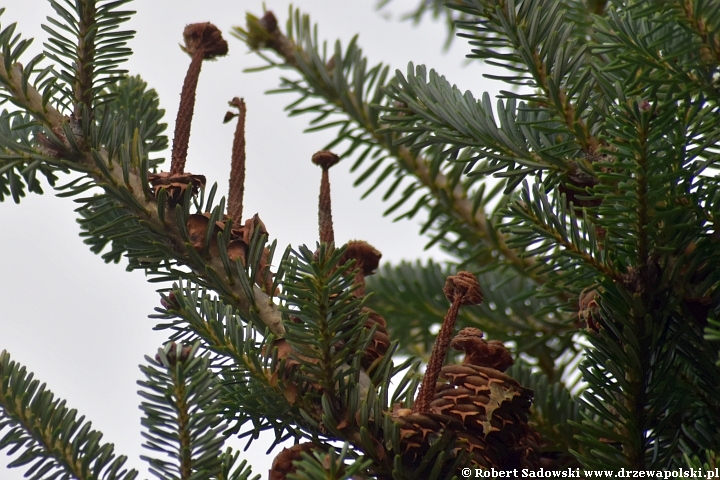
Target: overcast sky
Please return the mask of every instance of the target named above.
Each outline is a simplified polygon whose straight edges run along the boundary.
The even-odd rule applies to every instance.
[[[144,463],[138,457],[142,454],[136,381],[141,377],[137,365],[164,343],[166,334],[153,331],[154,322],[147,317],[159,303],[159,296],[140,272],[126,273],[123,265],[106,265],[81,242],[72,199],[57,199],[48,188],[43,196],[32,194],[17,205],[7,199],[0,206],[0,350],[6,349],[54,392],[105,434],[104,441],[114,443],[118,452],[129,456],[129,465],[140,470],[142,479],[148,477]],[[229,43],[230,54],[216,62],[205,62],[200,79],[186,171],[207,175],[209,185],[217,180],[221,194],[226,194],[234,124],[221,124],[229,100],[236,96],[244,97],[248,108],[246,132],[248,159],[244,215],[259,213],[273,238],[277,238],[281,252],[287,244],[315,243],[317,236],[317,200],[320,172],[310,161],[310,157],[333,137],[328,132],[304,134],[309,117],[287,118],[282,109],[297,97],[263,94],[278,85],[279,71],[245,74],[242,70],[262,63],[228,32],[232,26],[244,24],[245,11],[263,14],[260,0],[151,1],[131,3],[137,12],[128,27],[138,31],[131,45],[135,54],[124,66],[133,74],[139,74],[159,93],[170,137],[189,57],[178,48],[185,24],[209,21],[220,27]],[[459,39],[448,54],[441,51],[446,34],[444,26],[427,22],[417,28],[397,18],[419,0],[395,0],[389,8],[377,13],[374,0],[305,0],[295,3],[320,24],[319,35],[332,45],[339,38],[345,46],[355,33],[360,33],[359,43],[373,65],[381,61],[404,71],[409,61],[433,67],[464,90],[493,92],[496,87],[480,76],[486,69],[477,62],[463,68],[463,58],[469,48]],[[336,242],[362,238],[383,252],[383,262],[445,257],[437,250],[423,251],[427,239],[418,235],[419,220],[395,222],[383,216],[382,191],[360,201],[363,189],[353,188],[347,160],[331,171]],[[46,36],[39,26],[52,11],[47,0],[0,0],[6,11],[0,19],[3,27],[17,20],[19,33],[37,39],[25,61],[39,51]],[[265,454],[268,443],[261,439],[244,455],[264,478],[275,453]],[[287,17],[288,1],[267,0],[283,26]],[[2,479],[20,480],[21,470],[0,473]]]

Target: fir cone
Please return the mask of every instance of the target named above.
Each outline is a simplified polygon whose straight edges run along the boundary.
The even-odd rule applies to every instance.
[[[148,180],[150,184],[154,195],[157,197],[161,189],[166,189],[169,207],[174,207],[178,204],[184,201],[184,195],[189,186],[191,195],[195,196],[201,188],[205,188],[206,178],[202,175],[195,175],[188,173],[171,174],[170,172],[162,172],[158,173],[149,173]]]
[[[403,462],[415,462],[425,454],[434,440],[446,430],[452,431],[456,438],[455,455],[466,452],[472,464],[479,467],[504,469],[537,467],[540,453],[537,435],[528,424],[529,410],[532,402],[533,392],[521,386],[517,381],[494,368],[466,363],[462,365],[448,365],[441,368],[440,377],[444,382],[436,384],[435,391],[427,412],[415,413],[408,409],[396,409],[391,418],[400,425]],[[474,357],[498,363],[501,367],[507,364],[506,354],[491,354],[501,349],[484,346],[486,354]],[[471,345],[475,347],[479,335],[469,335],[465,331],[458,343],[465,343],[463,337],[474,336]],[[470,348],[471,357],[475,352]]]
[[[391,417],[394,422],[398,424],[400,432],[400,441],[403,449],[400,453],[404,463],[410,465],[415,464],[423,458],[433,443],[442,436],[444,430],[448,429],[455,432],[462,430],[462,426],[455,421],[452,417],[430,413],[413,413],[412,409],[401,408],[396,405],[393,410]]]
[[[453,339],[450,344],[451,348],[465,352],[464,364],[468,364],[492,368],[503,372],[509,368],[514,362],[510,353],[502,342],[494,340],[489,342],[483,339],[483,332],[476,328],[469,327],[461,330]]]
[[[316,446],[310,442],[305,442],[293,446],[289,448],[285,448],[274,458],[268,477],[269,480],[286,480],[288,474],[297,472],[293,462],[300,460],[303,452],[310,453]]]

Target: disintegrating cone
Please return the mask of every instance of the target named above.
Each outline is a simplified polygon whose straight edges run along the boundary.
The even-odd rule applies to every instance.
[[[205,248],[206,235],[211,215],[208,211],[201,214],[190,214],[186,225],[188,232],[190,241],[196,250],[201,250]],[[217,234],[223,230],[225,225],[223,221],[217,221],[214,227],[214,231],[211,237],[211,246],[210,244],[211,255],[215,256],[219,255],[217,248]]]
[[[204,176],[185,173],[185,167],[195,100],[195,93],[203,59],[210,58],[227,53],[227,43],[223,40],[219,30],[214,26],[208,23],[188,25],[183,34],[186,44],[185,49],[193,58],[183,83],[179,107],[175,125],[171,158],[170,172],[162,172],[155,174],[149,174],[148,179],[156,199],[161,189],[165,189],[168,197],[168,203],[171,208],[184,201],[184,195],[190,185],[190,195],[197,195],[198,191],[205,186],[206,180]]]
[[[453,303],[457,297],[461,305],[477,305],[483,302],[483,293],[475,275],[469,272],[461,271],[456,274],[447,278],[445,286],[443,290],[447,298]]]
[[[413,413],[408,408],[393,414],[393,420],[400,425],[403,460],[411,464],[422,458],[435,440],[447,429],[456,436],[456,455],[461,449],[468,452],[472,463],[480,467],[508,469],[530,464],[538,459],[539,449],[527,421],[534,392],[519,385],[517,381],[495,369],[466,364],[462,365],[449,365],[442,368],[440,377],[446,382],[437,384],[429,410],[423,413]]]
[[[172,174],[168,172],[161,172],[156,174],[152,173],[147,176],[154,195],[157,198],[161,189],[166,189],[169,207],[174,207],[184,201],[184,195],[188,188],[193,196],[197,195],[200,189],[204,188],[206,183],[206,178],[202,175],[195,175],[187,173]]]
[[[274,459],[268,476],[269,480],[286,480],[288,474],[295,473],[296,469],[293,463],[301,459],[301,456],[303,452],[311,453],[316,447],[312,442],[305,442],[293,446],[289,448],[284,448]]]
[[[360,297],[365,295],[365,277],[373,274],[378,267],[382,254],[368,243],[360,240],[355,240],[348,243],[340,263],[342,265],[350,261],[355,260],[354,268],[359,270],[356,272],[354,284],[356,285],[355,295]]]
[[[383,317],[376,312],[364,306],[361,312],[368,313],[368,317],[365,323],[365,328],[369,330],[374,327],[376,328],[370,343],[363,354],[361,364],[366,371],[370,369],[374,362],[383,357],[389,348],[391,342],[386,327],[386,322]]]
[[[228,216],[236,222],[241,222],[243,211],[243,205],[245,174],[246,169],[245,134],[245,129],[246,107],[243,99],[236,97],[228,104],[238,109],[238,113],[227,112],[225,119],[226,123],[231,117],[238,116],[238,121],[234,136],[231,160],[231,167],[229,183],[228,206],[227,205]]]
[[[434,391],[434,387],[445,359],[454,331],[456,321],[460,306],[465,305],[477,305],[483,301],[483,294],[475,275],[465,271],[460,271],[456,275],[448,276],[443,290],[451,305],[443,321],[432,351],[413,409],[414,413],[424,413],[428,411],[430,401]]]
[[[184,49],[189,55],[193,56],[196,54],[202,55],[202,59],[212,59],[218,56],[222,56],[228,53],[228,43],[223,39],[221,31],[214,25],[210,23],[197,23],[188,25],[184,28],[183,35],[185,44]]]
[[[237,227],[233,226],[231,233],[231,240],[227,247],[228,256],[233,261],[239,259],[246,266],[251,242],[256,230],[259,230],[260,235],[268,235],[267,229],[257,213],[251,218],[246,220],[242,226]],[[271,294],[274,276],[270,269],[269,258],[269,250],[265,247],[261,256],[258,270],[254,281],[265,290],[267,294]]]
[[[413,409],[395,408],[391,418],[400,428],[401,458],[406,465],[414,465],[426,455],[435,441],[447,434],[455,437],[454,455],[467,454],[472,465],[488,469],[538,468],[540,456],[537,435],[528,424],[533,391],[523,387],[515,380],[502,372],[514,363],[510,354],[501,342],[484,341],[482,332],[475,328],[464,328],[451,342],[448,337],[452,332],[460,305],[474,305],[482,302],[484,296],[475,276],[466,271],[448,277],[444,290],[447,297],[452,303],[439,333],[418,394]],[[442,365],[448,346],[464,351],[466,356],[462,365]]]
[[[597,300],[599,297],[599,293],[596,287],[588,288],[582,291],[579,297],[579,305],[578,316],[579,320],[584,321],[586,325],[587,330],[591,332],[599,332],[601,325],[600,307]]]
[[[489,341],[484,340],[482,331],[476,328],[469,327],[461,330],[453,339],[450,344],[450,347],[456,350],[464,351],[466,355],[464,359],[463,363],[492,368],[503,372],[509,368],[514,362],[509,351],[501,341]]]

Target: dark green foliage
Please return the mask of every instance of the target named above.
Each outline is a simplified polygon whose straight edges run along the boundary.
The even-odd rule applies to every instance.
[[[468,57],[503,68],[504,75],[485,75],[511,86],[494,103],[488,94],[462,92],[440,73],[411,63],[403,73],[364,58],[357,35],[345,48],[337,41],[329,52],[306,15],[291,9],[285,35],[270,16],[247,15],[247,26],[234,32],[271,67],[290,71],[273,93],[292,93],[289,115],[311,114],[309,132],[334,128],[337,137],[325,148],[341,148],[367,195],[383,186],[388,213],[403,218],[425,217],[420,231],[454,258],[452,263],[384,265],[368,282],[369,296],[357,296],[353,264],[343,261],[344,247],[325,244],[287,248],[272,279],[265,276],[277,246],[258,225],[231,258],[232,222],[224,217],[226,198],[215,202],[216,186],[170,201],[166,190],[151,191],[148,180],[168,142],[157,95],[141,79],[118,70],[133,32],[119,30],[130,13],[118,10],[127,2],[53,1],[45,55],[55,63],[41,68],[42,55],[18,65],[28,44],[9,26],[0,32],[0,96],[11,104],[0,116],[0,199],[41,192],[40,176],[63,196],[75,196],[85,243],[108,262],[128,258],[128,269],[143,269],[161,288],[164,304],[154,316],[173,341],[194,347],[170,344],[143,368],[147,447],[168,457],[147,459],[158,478],[248,479],[250,471],[222,441],[231,434],[254,440],[266,429],[275,432],[275,445],[286,440],[312,442],[289,479],[450,479],[469,462],[453,427],[423,429],[423,459],[410,465],[413,422],[398,422],[414,405],[422,357],[427,357],[449,303],[442,292],[446,277],[462,269],[476,272],[486,296],[482,307],[461,309],[457,327],[473,326],[510,347],[517,364],[508,372],[535,395],[529,424],[540,436],[543,466],[610,469],[715,468],[720,440],[720,282],[718,148],[719,135],[720,5],[715,1],[485,0],[422,1],[411,17],[444,16],[470,45]],[[5,355],[0,356],[0,429],[8,430],[0,446],[21,454],[13,465],[30,464],[32,478],[134,478],[108,446],[99,446],[100,437]],[[393,344],[367,368],[362,358],[381,327],[364,307],[371,307],[384,317]],[[72,172],[74,177],[56,188],[57,172]],[[192,220],[209,224],[202,234],[191,230]],[[412,355],[398,364],[395,354]]]
[[[346,458],[348,451],[348,446],[346,443],[338,454],[333,448],[327,453],[315,452],[311,455],[303,451],[301,460],[297,465],[297,471],[288,475],[288,480],[311,480],[321,478],[328,480],[352,480],[356,474],[360,474],[369,467],[372,462],[369,459],[363,462],[355,462],[349,465],[345,464]]]
[[[369,339],[363,333],[363,319],[360,308],[363,301],[352,294],[352,279],[347,266],[337,268],[345,249],[336,249],[331,245],[319,244],[316,260],[312,251],[302,246],[287,269],[283,311],[291,320],[286,324],[287,332],[284,338],[297,351],[291,358],[295,358],[301,363],[298,381],[314,383],[319,393],[329,401],[337,397],[343,398],[343,391],[358,381],[359,365],[353,365],[349,370],[343,367],[349,355],[363,350]]]
[[[170,343],[158,352],[156,359],[146,358],[147,365],[140,367],[147,380],[138,382],[143,389],[138,392],[144,400],[139,406],[145,414],[141,422],[147,431],[142,433],[146,440],[145,447],[158,454],[163,454],[163,458],[141,457],[150,463],[150,472],[161,479],[247,479],[251,470],[240,467],[233,470],[236,457],[230,450],[220,453],[225,438],[222,433],[225,428],[221,414],[220,399],[222,388],[210,369],[208,358],[195,355],[200,344],[192,346]]]
[[[555,304],[548,299],[539,298],[535,284],[509,270],[493,270],[477,275],[484,292],[484,303],[478,307],[461,310],[458,319],[458,329],[470,326],[480,328],[491,339],[514,342],[516,352],[526,354],[548,377],[550,381],[557,381],[565,372],[566,368],[574,368],[573,361],[581,350],[575,345],[572,337],[577,331],[576,318],[555,308]],[[372,292],[367,305],[392,319],[388,326],[391,338],[399,340],[402,351],[428,359],[435,337],[431,332],[433,325],[438,326],[443,319],[449,303],[442,291],[447,276],[452,274],[451,269],[430,261],[427,265],[403,263],[394,267],[386,264],[378,274],[368,279],[368,288]]]
[[[148,89],[147,83],[138,76],[122,76],[120,80],[108,86],[108,93],[113,96],[112,101],[107,105],[109,118],[122,119],[125,123],[125,143],[141,141],[145,152],[160,152],[168,148],[168,139],[164,133],[167,127],[167,123],[161,123],[166,110],[159,108],[159,99],[154,89]],[[138,141],[133,138],[137,129]]]
[[[564,433],[546,430],[563,452],[572,452],[583,465],[607,468],[671,468],[683,464],[682,454],[717,445],[717,395],[718,384],[716,322],[720,301],[717,271],[717,154],[718,126],[716,85],[720,58],[719,7],[713,2],[588,2],[549,0],[502,1],[464,0],[447,4],[463,18],[455,25],[471,46],[470,56],[505,69],[506,75],[487,76],[519,88],[503,91],[495,106],[487,96],[461,92],[439,73],[411,65],[384,85],[385,98],[373,101],[382,129],[366,129],[389,156],[382,156],[358,176],[358,183],[376,175],[375,189],[397,169],[414,177],[391,211],[417,195],[418,201],[408,217],[425,208],[430,217],[423,227],[465,266],[481,269],[489,306],[505,303],[512,314],[503,322],[501,309],[481,308],[477,314],[461,313],[460,324],[480,326],[492,338],[516,341],[514,348],[551,380],[568,383],[574,393],[585,388],[580,401],[561,402],[574,413],[561,417],[546,406],[535,410],[538,429],[560,420]],[[434,264],[387,267],[369,282],[376,295],[368,303],[388,318],[393,337],[402,339],[401,348],[426,354],[433,339],[427,330],[441,318],[444,300],[438,292],[446,272]],[[352,122],[353,112],[334,100],[344,93],[326,94],[329,81],[320,67],[306,68],[297,60],[319,56],[320,44],[311,37],[294,43],[294,58],[283,56],[284,66],[296,68],[301,80],[283,79],[284,91],[300,95],[291,112],[327,112]],[[598,303],[582,306],[591,333],[582,368],[584,383],[575,386],[572,373],[583,345],[577,299],[587,291],[598,291]],[[347,141],[358,166],[373,152],[356,151],[358,143],[342,122],[335,143]],[[327,100],[302,111],[297,105],[312,96]],[[438,177],[452,188],[453,195],[432,187]],[[462,215],[462,199],[467,197],[473,221]],[[423,2],[416,14],[438,8],[434,2]],[[484,214],[489,198],[499,199],[493,212]],[[297,28],[300,17],[296,12],[287,29]],[[519,308],[527,298],[543,304]],[[386,199],[399,189],[399,181],[391,185]]]
[[[60,83],[60,91],[64,98],[61,104],[70,111],[70,104],[75,106],[75,115],[79,113],[77,105],[81,104],[90,109],[100,107],[114,96],[112,91],[107,91],[106,87],[116,82],[126,71],[119,68],[119,64],[125,61],[132,52],[126,45],[134,36],[134,31],[120,29],[123,23],[127,21],[134,12],[119,9],[129,0],[51,0],[50,3],[55,12],[56,17],[47,17],[48,24],[43,25],[43,29],[49,33],[50,37],[45,45],[47,57],[55,61],[61,70],[54,72]]]
[[[227,432],[240,433],[255,439],[263,430],[273,429],[278,439],[285,437],[292,427],[283,415],[291,406],[276,382],[271,381],[266,369],[276,370],[277,366],[272,357],[264,352],[272,353],[268,346],[267,337],[263,339],[256,329],[239,315],[237,311],[217,297],[213,297],[189,283],[184,289],[176,288],[172,290],[174,301],[165,300],[167,308],[157,308],[159,314],[152,316],[160,321],[156,329],[169,329],[173,332],[170,336],[171,340],[189,343],[200,342],[203,348],[210,352],[213,366],[219,368],[217,375],[221,378],[223,414],[232,427]]]
[[[42,194],[43,190],[38,175],[42,175],[47,181],[50,186],[54,186],[57,179],[55,171],[61,164],[36,153],[35,149],[36,145],[34,134],[38,130],[32,126],[33,122],[31,115],[24,115],[20,112],[10,112],[4,109],[0,115],[0,201],[4,200],[6,195],[11,195],[15,203],[19,203],[21,197],[25,197],[25,191]]]
[[[4,350],[0,354],[0,432],[4,435],[0,441],[0,450],[6,450],[10,455],[20,452],[19,456],[9,464],[10,468],[27,467],[26,476],[33,479],[76,479],[131,480],[137,477],[137,471],[124,468],[126,456],[116,456],[113,445],[101,443],[102,433],[91,429],[91,424],[82,416],[78,417],[76,409],[69,409],[63,400],[58,399],[24,367],[10,359],[10,355]]]

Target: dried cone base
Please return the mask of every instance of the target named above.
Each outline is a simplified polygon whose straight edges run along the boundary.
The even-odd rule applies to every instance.
[[[509,368],[514,362],[510,353],[502,342],[495,340],[487,341],[483,339],[483,332],[476,328],[469,327],[461,330],[453,339],[450,344],[451,348],[465,352],[465,357],[462,364],[471,364],[491,368],[503,372]]]
[[[267,235],[267,229],[257,214],[250,219],[246,220],[244,224],[238,228],[232,228],[230,236],[231,240],[226,247],[229,259],[233,261],[240,259],[243,264],[247,263],[250,243],[256,229],[260,229],[260,233]],[[201,214],[193,214],[188,217],[187,226],[190,241],[196,250],[202,250],[205,246],[206,235],[211,215],[208,211]],[[268,293],[272,291],[274,275],[270,269],[269,258],[269,251],[266,247],[261,256],[258,271],[254,281]],[[215,257],[220,255],[217,243],[217,234],[225,229],[228,217],[224,215],[222,219],[216,222],[209,249],[210,256]]]
[[[441,368],[439,378],[445,381],[436,384],[428,412],[393,416],[401,428],[402,442],[404,446],[403,459],[411,462],[422,457],[429,447],[429,441],[441,433],[440,429],[451,429],[457,439],[455,453],[459,455],[462,450],[468,453],[471,463],[479,467],[504,469],[523,468],[538,468],[540,457],[539,438],[528,424],[529,411],[532,401],[533,391],[522,387],[516,380],[501,372],[513,364],[512,356],[500,341],[484,341],[482,332],[474,328],[465,328],[450,342],[453,348],[465,351],[466,356],[462,365],[446,365]]]
[[[201,214],[190,214],[186,225],[188,232],[190,241],[195,249],[202,250],[205,246],[206,234],[211,215],[208,211]],[[211,240],[210,251],[213,256],[219,255],[219,252],[217,248],[217,234],[223,230],[224,230],[226,218],[222,218],[223,221],[217,221],[214,227],[214,231]]]
[[[529,409],[532,402],[532,391],[524,388],[512,378],[495,369],[468,364],[444,366],[441,372],[441,378],[446,379],[449,383],[439,384],[430,406],[430,412],[451,417],[462,424],[464,432],[484,440],[485,446],[475,444],[476,448],[484,448],[483,456],[493,466],[500,468],[516,468],[521,440],[527,435]]]
[[[293,462],[300,460],[302,452],[310,453],[315,447],[314,443],[306,442],[282,450],[274,459],[268,476],[269,480],[286,480],[288,474],[297,472]]]
[[[231,233],[231,240],[227,247],[228,255],[230,259],[234,261],[239,258],[244,265],[246,265],[251,242],[256,230],[259,229],[261,235],[267,235],[268,232],[264,224],[256,213],[252,218],[246,220],[244,224],[238,228],[232,228]],[[274,276],[270,269],[269,261],[269,250],[264,247],[260,260],[258,272],[256,273],[255,282],[259,285],[269,294],[273,293],[272,290]]]
[[[202,175],[195,175],[188,173],[172,174],[169,172],[161,172],[156,174],[152,173],[148,175],[148,180],[151,186],[154,196],[157,198],[161,189],[166,189],[169,207],[174,207],[184,201],[184,193],[190,186],[191,195],[195,196],[201,188],[205,188],[206,178]]]
[[[361,359],[361,365],[366,371],[370,369],[374,362],[383,357],[389,348],[391,343],[386,326],[386,320],[376,312],[364,306],[361,312],[369,314],[365,324],[366,329],[376,328],[371,341],[364,353]]]

